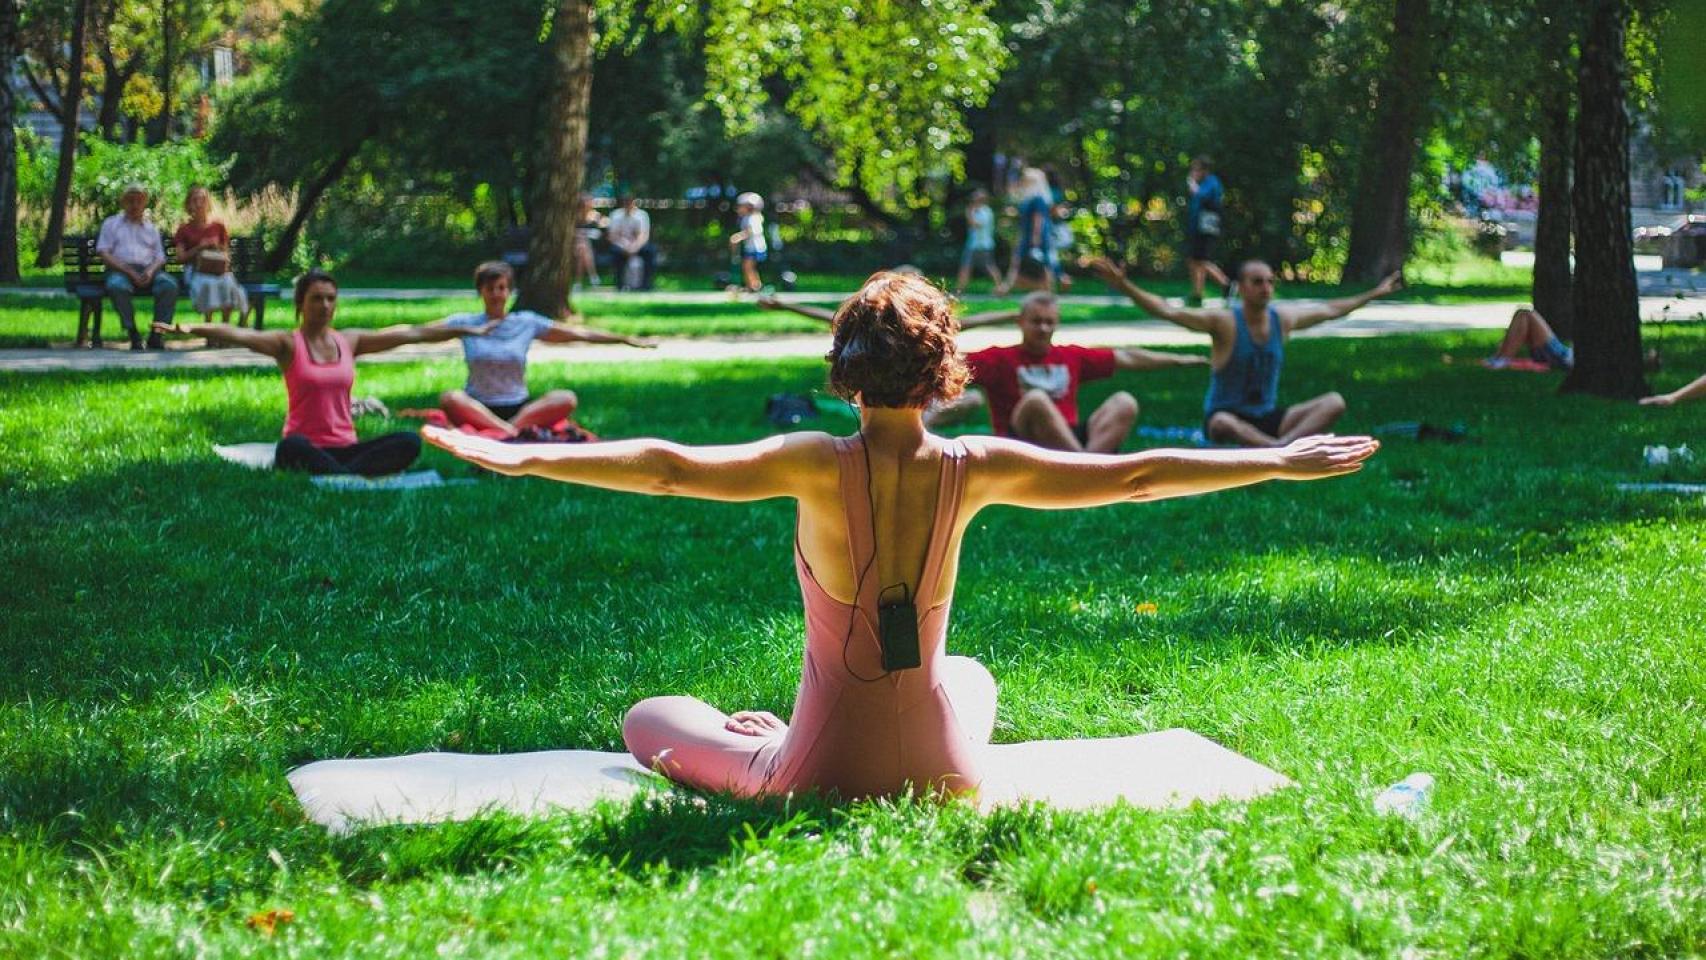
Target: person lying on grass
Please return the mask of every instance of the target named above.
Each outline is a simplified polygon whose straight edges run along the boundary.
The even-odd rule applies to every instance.
[[[480,264],[475,271],[475,285],[485,307],[482,313],[455,314],[433,325],[457,329],[483,330],[485,335],[461,341],[469,374],[464,388],[443,392],[439,405],[453,425],[465,425],[514,437],[534,428],[548,430],[554,423],[572,417],[578,406],[578,395],[567,389],[552,390],[532,399],[525,380],[528,350],[535,339],[550,343],[586,342],[623,344],[644,348],[656,347],[655,342],[554,321],[531,311],[510,311],[508,304],[514,280],[513,268],[500,260]]]
[[[929,433],[922,416],[928,402],[955,397],[970,375],[954,343],[957,326],[948,296],[921,278],[878,272],[837,313],[828,360],[830,390],[860,405],[861,423],[854,437],[799,431],[736,446],[688,446],[654,438],[571,445],[505,443],[429,426],[426,440],[487,469],[629,492],[742,502],[789,496],[798,502],[794,565],[805,605],[806,636],[801,680],[791,722],[762,711],[723,712],[693,697],[646,698],[626,713],[622,737],[637,760],[690,787],[752,796],[816,790],[849,798],[898,795],[910,789],[937,796],[973,793],[982,781],[978,755],[993,731],[996,683],[976,660],[946,655],[945,640],[962,536],[976,513],[995,504],[1064,509],[1198,494],[1275,479],[1308,480],[1354,473],[1378,448],[1372,438],[1320,436],[1270,450],[1150,450],[1122,456],[1059,452],[1001,437],[940,438]]]
[[[1546,320],[1534,309],[1524,307],[1514,311],[1500,344],[1495,353],[1481,362],[1490,369],[1506,369],[1526,351],[1534,364],[1542,364],[1554,371],[1570,371],[1574,362],[1573,349],[1558,338]]]
[[[1644,405],[1667,406],[1701,397],[1706,395],[1706,374],[1669,393],[1652,395],[1640,399],[1639,404]]]
[[[220,324],[154,324],[155,333],[202,336],[211,343],[243,347],[274,359],[283,373],[288,397],[288,410],[275,460],[276,469],[303,471],[312,474],[357,474],[370,477],[400,472],[414,462],[421,449],[420,437],[412,432],[397,432],[358,442],[351,415],[351,391],[355,377],[354,357],[410,344],[442,341],[484,333],[484,328],[463,328],[434,325],[399,325],[377,330],[336,330],[333,325],[339,287],[331,275],[312,269],[298,280],[293,294],[298,325],[294,330],[257,330]]]
[[[1118,266],[1105,257],[1087,258],[1081,265],[1127,296],[1147,314],[1211,336],[1211,376],[1205,403],[1204,433],[1212,442],[1248,446],[1276,446],[1331,428],[1347,409],[1342,395],[1332,391],[1287,407],[1278,404],[1278,388],[1286,341],[1293,332],[1343,317],[1374,299],[1402,288],[1401,274],[1393,272],[1374,287],[1358,295],[1319,302],[1274,303],[1275,275],[1269,265],[1257,259],[1244,262],[1237,273],[1238,300],[1222,308],[1179,308],[1131,283]]]

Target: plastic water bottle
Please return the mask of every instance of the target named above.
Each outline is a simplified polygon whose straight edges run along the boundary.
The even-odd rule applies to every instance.
[[[1693,452],[1686,444],[1674,448],[1662,445],[1644,446],[1643,455],[1646,464],[1652,467],[1665,466],[1675,463],[1691,463],[1693,459]]]
[[[1435,782],[1433,776],[1427,773],[1417,772],[1383,791],[1375,797],[1373,803],[1375,811],[1380,814],[1401,816],[1410,819],[1416,818],[1424,811],[1431,797]]]

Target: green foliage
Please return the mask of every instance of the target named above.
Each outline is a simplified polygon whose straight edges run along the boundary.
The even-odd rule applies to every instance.
[[[46,208],[51,198],[57,158],[57,147],[27,127],[17,126],[14,130],[17,151],[18,201],[22,207],[45,218]]]
[[[224,182],[232,160],[215,158],[201,141],[189,140],[164,143],[155,146],[109,142],[91,134],[84,134],[81,139],[85,152],[75,166],[71,200],[74,205],[104,216],[117,210],[119,195],[126,184],[138,181],[150,190],[152,215],[162,223],[174,223],[180,216],[188,190],[196,184],[218,189]]]
[[[1094,231],[1109,250],[1154,271],[1173,269],[1181,260],[1186,166],[1193,155],[1211,155],[1227,190],[1223,256],[1230,260],[1258,254],[1279,265],[1308,266],[1342,239],[1356,143],[1367,106],[1356,91],[1367,86],[1371,45],[1362,15],[1292,0],[1257,5],[1225,0],[1134,0],[1122,3],[1065,0],[1047,4],[1013,3],[1002,12],[1010,25],[1011,64],[991,102],[988,120],[998,135],[997,148],[1032,162],[1054,162],[1074,203],[1112,211]]]
[[[967,534],[950,647],[988,663],[1001,685],[997,740],[1114,735],[1185,725],[1288,773],[1299,785],[1265,800],[1168,812],[975,811],[909,802],[760,804],[670,797],[582,814],[329,836],[302,820],[283,774],[308,759],[432,750],[618,749],[621,712],[642,695],[690,692],[720,706],[789,711],[799,667],[799,597],[789,573],[792,504],[709,505],[482,476],[474,485],[400,495],[328,495],[296,477],[249,472],[212,460],[208,443],[276,436],[284,393],[275,370],[0,376],[0,524],[30,535],[0,538],[8,581],[0,650],[0,952],[21,956],[611,956],[1514,957],[1690,956],[1706,939],[1706,828],[1696,808],[1706,770],[1697,715],[1706,673],[1706,510],[1699,498],[1619,494],[1616,481],[1645,478],[1640,447],[1697,432],[1703,408],[1646,409],[1556,395],[1555,379],[1439,362],[1489,352],[1493,333],[1298,342],[1288,357],[1288,390],[1341,389],[1351,401],[1350,430],[1392,420],[1465,421],[1477,442],[1447,446],[1394,440],[1356,477],[1094,511],[986,511]],[[726,443],[761,437],[763,396],[822,384],[820,362],[536,364],[534,386],[574,386],[601,433]],[[465,375],[457,361],[363,364],[357,389],[401,406],[429,401]],[[1190,422],[1200,411],[1200,370],[1115,377],[1087,393],[1137,390],[1153,423]],[[1439,777],[1431,812],[1415,824],[1374,816],[1370,796],[1414,769]],[[1680,371],[1706,369],[1706,330],[1679,328],[1666,353]],[[269,939],[244,920],[271,908],[295,912]],[[465,466],[429,451],[425,465],[464,476]]]
[[[834,0],[765,3],[726,2],[711,5],[705,24],[708,97],[720,107],[736,135],[746,131],[772,97],[764,79],[773,75],[787,81],[786,107],[835,157],[838,184],[855,184],[874,197],[896,196],[913,206],[925,201],[919,185],[928,177],[963,173],[958,145],[968,139],[962,111],[984,104],[1006,59],[998,27],[989,20],[987,0],[936,0],[928,5],[884,0],[854,5]]]

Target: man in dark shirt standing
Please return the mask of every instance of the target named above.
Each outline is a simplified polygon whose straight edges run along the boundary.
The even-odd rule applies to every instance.
[[[1220,288],[1228,287],[1229,279],[1213,260],[1215,248],[1221,236],[1224,201],[1224,190],[1221,180],[1213,173],[1211,160],[1205,156],[1199,156],[1191,161],[1187,178],[1188,196],[1186,222],[1186,263],[1192,286],[1190,306],[1201,306],[1206,277],[1212,277]]]

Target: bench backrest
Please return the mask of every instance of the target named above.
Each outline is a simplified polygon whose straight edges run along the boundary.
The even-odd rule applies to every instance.
[[[62,261],[66,291],[75,292],[79,286],[100,286],[105,282],[106,266],[96,251],[97,235],[68,235],[62,239]],[[232,270],[241,283],[262,283],[266,279],[259,265],[263,255],[263,245],[254,237],[232,237],[230,248]],[[174,237],[162,235],[169,271],[181,276],[182,266],[177,263]]]

